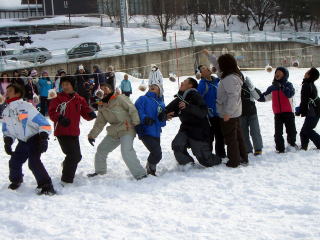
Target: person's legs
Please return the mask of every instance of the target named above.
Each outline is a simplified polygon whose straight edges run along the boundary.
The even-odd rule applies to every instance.
[[[262,151],[263,147],[263,143],[261,134],[259,122],[257,114],[250,116],[249,119],[250,133],[252,140],[255,152],[260,151]]]
[[[302,149],[307,150],[308,148],[309,140],[311,140],[319,150],[320,148],[320,135],[314,131],[314,129],[317,125],[319,121],[319,117],[308,117],[308,115],[305,119],[304,123],[300,132],[301,146]]]
[[[228,163],[227,164],[228,167],[238,167],[240,163],[240,152],[238,139],[237,134],[237,124],[236,119],[229,119],[231,120],[225,122],[222,118],[221,121],[222,130],[227,148],[227,155],[229,159]]]
[[[140,162],[133,147],[133,143],[134,137],[130,135],[125,135],[120,138],[121,146],[121,153],[124,161],[133,176],[138,180],[145,177],[147,174],[144,168],[142,167]]]
[[[244,140],[247,148],[248,153],[252,153],[253,152],[253,148],[250,140],[249,131],[249,125],[250,127],[249,121],[250,117],[246,116],[241,116],[240,119],[240,124],[243,135]]]
[[[211,152],[213,151],[213,143],[215,140],[215,127],[214,118],[209,118],[210,126],[210,137],[209,141]]]
[[[156,165],[159,163],[162,158],[162,151],[160,143],[160,138],[156,138],[151,136],[142,136],[141,139],[143,143],[150,153],[148,158],[149,168],[150,166],[151,170],[156,171]]]
[[[284,152],[285,150],[284,140],[283,135],[283,124],[282,115],[280,114],[275,114],[274,121],[275,131],[274,140],[275,138],[276,150],[279,152]]]
[[[111,152],[115,149],[120,145],[120,139],[111,138],[113,137],[107,135],[101,142],[98,146],[97,149],[97,151],[95,155],[95,160],[94,165],[95,169],[95,173],[100,174],[106,174],[107,170],[107,158],[110,152]]]
[[[58,139],[59,143],[64,154],[66,154],[65,160],[64,160],[61,180],[64,182],[69,183],[73,183],[73,181],[77,167],[78,163],[81,161],[82,157],[80,148],[79,137],[71,136],[59,136]]]
[[[38,189],[52,184],[51,178],[49,176],[40,158],[41,154],[38,149],[39,137],[38,135],[37,135],[29,139],[27,143],[28,147],[28,165],[33,174],[36,179],[38,185]]]
[[[292,146],[296,146],[296,136],[297,134],[295,122],[295,117],[294,113],[286,113],[284,119],[284,123],[286,128],[287,138],[287,142]]]
[[[224,139],[221,128],[220,122],[220,118],[218,117],[214,117],[213,120],[214,131],[215,145],[215,151],[216,155],[220,157],[220,158],[224,158],[226,157],[225,144]]]
[[[22,167],[23,163],[25,163],[28,158],[28,149],[27,144],[21,141],[20,140],[16,148],[9,161],[9,180],[13,183],[19,183],[23,182],[23,178]]]
[[[189,163],[194,163],[194,161],[192,157],[189,154],[187,150],[188,146],[188,138],[185,132],[179,131],[178,133],[172,142],[172,149],[174,152],[175,157],[179,165],[185,165]]]
[[[46,113],[47,98],[46,97],[42,97],[41,95],[40,100],[40,112],[44,117]]]
[[[240,158],[240,163],[248,163],[248,151],[244,141],[242,131],[240,125],[240,118],[235,118],[236,124],[237,137],[239,150],[240,155],[241,159]]]
[[[195,156],[201,165],[205,166],[206,167],[211,167],[215,165],[217,165],[221,163],[221,158],[212,153],[210,146],[210,143],[209,143],[205,141],[200,141],[189,138],[188,141],[190,145],[192,152]]]

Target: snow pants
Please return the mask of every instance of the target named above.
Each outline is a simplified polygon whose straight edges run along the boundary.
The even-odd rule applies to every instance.
[[[274,121],[275,119],[275,132],[274,139],[275,137],[276,150],[280,152],[284,152],[285,151],[285,147],[283,135],[283,126],[285,126],[287,135],[287,141],[291,146],[295,146],[296,144],[296,137],[297,133],[295,123],[295,117],[294,113],[290,112],[285,113],[275,114]]]
[[[226,157],[225,147],[224,138],[221,129],[220,122],[220,118],[218,117],[209,118],[211,126],[210,129],[210,138],[211,148],[213,151],[213,142],[215,142],[215,151],[216,155],[222,158]]]
[[[48,184],[52,184],[51,178],[49,176],[40,158],[41,154],[38,149],[39,135],[36,135],[32,137],[26,142],[20,141],[19,142],[9,162],[9,180],[16,183],[23,182],[23,178],[22,167],[24,163],[28,160],[28,164],[29,168],[32,172],[37,182],[39,189]]]
[[[140,179],[147,175],[145,169],[141,165],[139,160],[133,147],[133,143],[134,137],[130,135],[125,135],[117,139],[107,135],[98,146],[97,151],[95,155],[95,172],[99,174],[106,174],[107,170],[107,158],[109,154],[120,145],[121,147],[121,151],[122,157],[126,165],[131,173],[136,179]]]
[[[162,151],[160,143],[160,138],[156,138],[151,136],[143,136],[139,139],[141,139],[143,143],[150,153],[148,157],[148,162],[151,167],[152,165],[152,169],[155,169],[156,165],[159,163],[162,158]]]
[[[185,165],[189,163],[194,163],[194,159],[191,157],[187,151],[188,148],[191,148],[193,154],[196,157],[200,164],[206,167],[211,167],[217,165],[221,163],[221,158],[212,153],[212,150],[208,141],[202,141],[193,139],[187,136],[187,133],[184,131],[179,131],[172,143],[172,149],[174,152],[175,157],[179,165]]]
[[[255,151],[261,151],[263,148],[263,143],[260,129],[259,122],[257,114],[253,114],[255,115],[247,116],[241,116],[240,119],[240,124],[242,131],[247,150],[248,153],[252,153],[254,148]],[[252,140],[251,144],[250,137],[251,136]],[[252,145],[253,142],[253,147]],[[250,132],[250,136],[249,135]]]
[[[302,149],[307,150],[308,146],[310,140],[314,143],[317,148],[320,149],[320,135],[314,130],[319,122],[320,116],[307,116],[305,119],[304,123],[300,132],[301,145]]]
[[[79,136],[60,136],[58,137],[57,137],[61,148],[63,152],[66,156],[63,162],[63,167],[61,180],[64,182],[69,183],[73,183],[73,182],[78,164],[81,160],[82,158],[79,140]]]

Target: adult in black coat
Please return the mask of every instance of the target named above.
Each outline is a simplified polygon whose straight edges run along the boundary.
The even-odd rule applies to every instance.
[[[85,69],[83,65],[80,65],[77,70],[75,74],[76,90],[77,93],[81,96],[85,98],[87,103],[89,104],[91,95],[92,95],[93,85],[94,87],[93,81],[91,82],[92,75],[91,75],[89,71]]]
[[[319,122],[320,116],[320,97],[319,99],[317,88],[314,83],[319,77],[319,71],[315,68],[311,68],[305,75],[302,84],[301,97],[301,101],[300,106],[296,108],[296,115],[299,116],[305,117],[305,120],[303,126],[300,132],[301,145],[301,149],[306,150],[308,149],[308,145],[310,140],[314,143],[318,150],[320,147],[320,135],[314,130]]]
[[[187,149],[190,148],[200,164],[206,167],[211,167],[221,163],[221,159],[212,153],[209,141],[210,139],[210,130],[209,121],[207,116],[208,112],[207,106],[202,97],[197,90],[198,84],[196,80],[192,78],[188,78],[182,83],[178,93],[175,97],[176,97],[166,108],[166,112],[169,119],[173,117],[180,117],[181,125],[178,133],[172,143],[172,148],[177,161],[180,165],[193,164],[194,162],[193,158],[188,154]]]

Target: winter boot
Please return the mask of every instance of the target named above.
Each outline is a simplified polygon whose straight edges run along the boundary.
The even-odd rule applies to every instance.
[[[54,189],[52,184],[47,184],[42,187],[40,193],[39,191],[39,195],[46,195],[51,196],[56,194],[56,191]]]
[[[8,189],[14,190],[18,189],[21,185],[21,182],[12,182],[8,187]]]
[[[254,155],[254,156],[258,156],[262,155],[262,150],[255,150]]]
[[[146,165],[146,170],[148,175],[158,176],[156,174],[156,165],[152,164],[149,163],[149,161]]]
[[[97,173],[91,173],[86,175],[88,176],[86,177],[90,178],[100,175]]]

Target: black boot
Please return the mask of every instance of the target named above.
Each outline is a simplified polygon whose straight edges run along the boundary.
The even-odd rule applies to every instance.
[[[56,194],[56,191],[54,189],[52,184],[48,184],[44,185],[39,193],[39,195],[46,195],[51,196]]]
[[[12,182],[8,187],[9,189],[14,190],[18,189],[21,185],[21,182]]]
[[[149,161],[146,166],[147,174],[150,175],[157,176],[156,173],[156,166],[152,164],[149,164]]]
[[[87,174],[87,177],[91,178],[99,175],[98,173],[89,173],[91,174]]]

